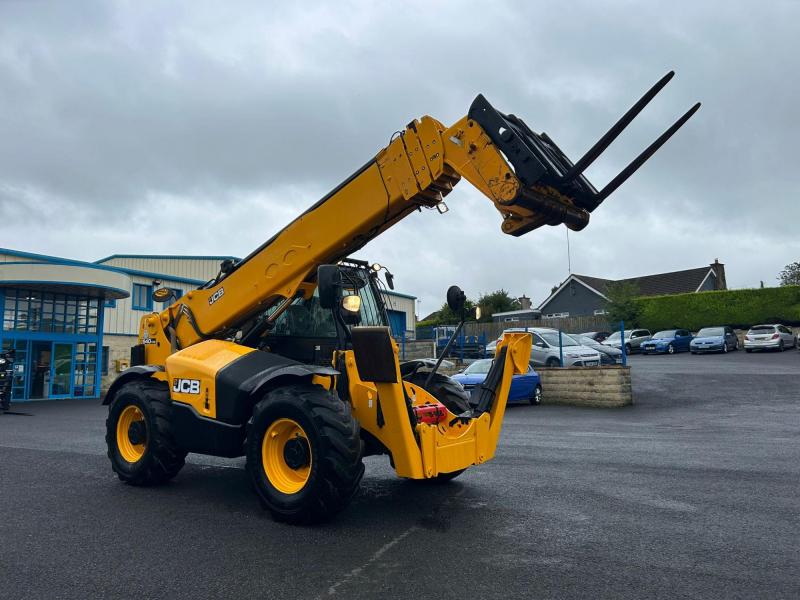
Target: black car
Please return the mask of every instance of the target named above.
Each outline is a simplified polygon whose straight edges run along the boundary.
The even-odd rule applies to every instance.
[[[584,334],[570,334],[578,343],[591,348],[599,352],[601,365],[613,365],[622,363],[622,353],[620,349],[605,345]]]
[[[607,338],[611,335],[611,332],[598,331],[596,332],[588,332],[582,333],[577,335],[588,338],[592,340],[597,343],[601,343]]]

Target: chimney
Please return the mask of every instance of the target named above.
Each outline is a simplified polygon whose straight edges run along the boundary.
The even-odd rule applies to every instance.
[[[714,271],[716,276],[715,285],[715,290],[727,290],[727,285],[725,272],[725,268],[724,264],[719,262],[719,261],[716,257],[715,260],[710,266]]]
[[[519,298],[518,297],[518,301],[522,310],[529,310],[531,307],[531,302],[530,298],[524,295]]]

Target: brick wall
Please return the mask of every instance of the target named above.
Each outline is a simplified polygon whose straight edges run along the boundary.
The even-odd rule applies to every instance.
[[[592,367],[553,368],[538,367],[536,371],[540,374],[543,394],[543,404],[601,407],[619,407],[633,404],[630,367],[611,366],[602,368]]]

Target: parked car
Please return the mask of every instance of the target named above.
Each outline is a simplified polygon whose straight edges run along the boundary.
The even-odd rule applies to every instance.
[[[744,345],[746,352],[751,352],[755,350],[769,349],[782,351],[786,348],[797,348],[797,340],[790,329],[780,324],[766,324],[751,327],[745,336]]]
[[[587,332],[577,335],[583,336],[589,338],[598,343],[601,343],[611,335],[611,332],[599,331],[594,332]]]
[[[542,389],[539,375],[534,370],[530,364],[527,373],[514,375],[512,379],[508,402],[529,402],[534,405],[540,404],[542,399]],[[491,367],[493,360],[488,358],[478,360],[472,363],[462,371],[451,378],[460,383],[468,393],[476,386],[484,381]]]
[[[485,352],[486,356],[495,356],[496,352],[496,347],[500,340],[500,338],[492,341],[488,343],[485,347]]]
[[[622,354],[621,350],[603,344],[583,334],[568,334],[580,344],[598,351],[600,355],[600,364],[605,365],[622,364]]]
[[[661,331],[654,333],[650,340],[643,342],[640,346],[641,354],[662,353],[673,354],[677,352],[690,351],[690,344],[693,339],[693,337],[689,331],[684,329],[674,329]]]
[[[650,330],[642,329],[625,330],[625,336],[624,345],[627,353],[630,354],[639,349],[641,344],[651,338]],[[619,331],[611,334],[603,343],[618,349],[622,348],[621,336]]]
[[[739,346],[738,338],[732,328],[728,326],[714,326],[700,329],[690,345],[690,351],[694,354],[709,352],[721,352],[725,353],[731,350],[738,350]]]
[[[533,341],[531,356],[534,365],[539,366],[555,367],[560,365],[560,359],[563,350],[563,366],[567,367],[576,366],[600,366],[600,353],[589,347],[580,344],[568,334],[562,333],[560,337],[556,329],[540,328],[529,328],[528,331],[532,333]],[[562,349],[559,348],[559,336],[561,340]]]

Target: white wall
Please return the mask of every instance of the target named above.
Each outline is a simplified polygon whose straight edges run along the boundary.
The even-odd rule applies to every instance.
[[[132,310],[133,295],[129,297],[117,301],[114,308],[105,307],[104,334],[115,334],[138,335],[140,319],[150,312],[143,310]],[[184,294],[197,288],[197,284],[191,284],[160,277],[161,287],[179,288]],[[153,278],[130,274],[129,276],[133,283],[139,284],[152,285]],[[161,303],[153,302],[153,311],[160,312],[164,309],[165,305]]]
[[[184,278],[201,280],[205,282],[215,277],[219,273],[220,263],[227,257],[203,257],[199,258],[181,257],[170,258],[166,257],[114,257],[99,264],[154,273],[160,273]]]

